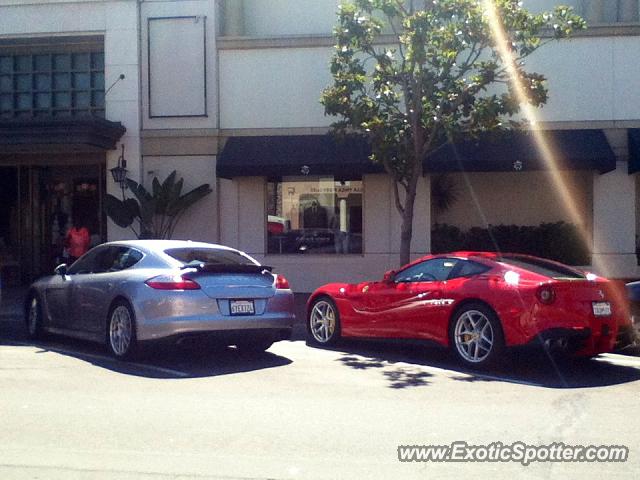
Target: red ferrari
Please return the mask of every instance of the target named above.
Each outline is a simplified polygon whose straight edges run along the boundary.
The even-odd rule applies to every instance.
[[[429,255],[396,270],[387,272],[381,281],[354,284],[334,283],[321,286],[310,297],[307,307],[307,325],[310,341],[320,344],[332,344],[341,337],[402,338],[432,341],[450,348],[463,363],[469,366],[482,366],[492,363],[500,357],[506,347],[540,343],[550,350],[558,350],[579,356],[592,356],[612,350],[616,339],[618,323],[624,323],[625,307],[612,283],[604,278],[552,261],[526,255],[476,252],[456,252],[451,254]]]

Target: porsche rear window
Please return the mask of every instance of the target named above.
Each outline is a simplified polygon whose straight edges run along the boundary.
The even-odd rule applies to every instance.
[[[542,260],[512,256],[506,256],[496,259],[500,262],[533,272],[550,278],[559,279],[582,279],[586,278],[585,275],[576,270],[553,263]]]
[[[164,250],[166,254],[186,264],[195,261],[213,265],[256,265],[250,259],[234,251],[221,249],[207,248],[176,248]]]

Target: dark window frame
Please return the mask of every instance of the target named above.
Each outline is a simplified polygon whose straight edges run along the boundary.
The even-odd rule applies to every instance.
[[[0,119],[8,120],[21,118],[60,117],[105,116],[105,73],[104,50],[93,48],[87,51],[44,51],[16,52],[0,50]],[[62,58],[66,59],[63,63],[65,68],[59,69],[56,60]],[[81,86],[76,83],[81,78],[86,79]],[[56,79],[64,80],[62,84],[56,83]]]

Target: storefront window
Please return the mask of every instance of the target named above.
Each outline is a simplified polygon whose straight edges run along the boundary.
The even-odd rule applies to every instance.
[[[267,226],[267,250],[269,254],[358,254],[363,252],[363,237],[362,233],[363,215],[362,203],[363,193],[363,185],[361,180],[338,181],[332,177],[284,177],[281,181],[268,183]]]

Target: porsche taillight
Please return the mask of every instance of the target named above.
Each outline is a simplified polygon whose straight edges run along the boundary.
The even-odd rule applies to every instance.
[[[282,275],[277,274],[279,275],[276,275],[275,284],[276,289],[290,289],[290,286],[288,280]]]
[[[552,304],[555,300],[556,295],[554,289],[549,285],[541,285],[536,292],[536,296],[540,303],[547,305]]]
[[[145,284],[154,289],[161,290],[198,290],[201,288],[198,283],[182,275],[159,275],[145,281]]]

